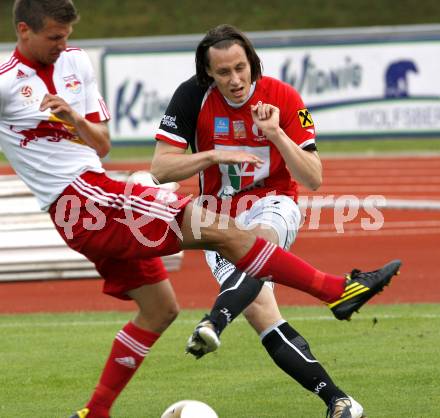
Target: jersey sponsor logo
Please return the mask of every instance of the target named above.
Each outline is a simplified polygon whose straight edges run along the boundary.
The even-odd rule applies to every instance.
[[[214,134],[217,135],[229,135],[229,118],[225,117],[215,117],[214,120]]]
[[[234,120],[233,122],[232,120],[233,127],[234,139],[244,139],[247,137],[246,133],[245,124],[243,120]]]
[[[309,113],[308,109],[304,108],[297,111],[298,116],[302,127],[305,128],[309,127],[314,125],[310,112]]]
[[[270,169],[270,148],[266,146],[251,147],[247,146],[233,146],[217,145],[216,143],[215,148],[218,149],[232,151],[243,151],[255,154],[261,158],[264,162],[262,166],[258,168],[252,164],[248,163],[228,164],[220,164],[219,166],[222,177],[221,182],[221,188],[218,193],[218,196],[222,198],[234,196],[237,192],[247,189],[250,189],[261,183],[265,178],[269,177]]]
[[[21,69],[18,69],[17,73],[16,78],[19,79],[27,78],[28,76],[28,75],[24,73]]]
[[[264,141],[267,139],[264,134],[262,130],[254,123],[252,126],[252,132],[254,136],[253,140],[258,142],[263,141]]]
[[[161,121],[161,124],[165,126],[169,127],[176,130],[178,129],[178,127],[176,123],[177,116],[174,116],[164,115]]]
[[[66,81],[65,88],[71,92],[71,93],[78,94],[81,92],[82,87],[82,83],[80,82],[75,74],[73,74],[62,78]]]
[[[10,129],[23,137],[20,142],[20,148],[26,148],[31,141],[37,141],[40,139],[46,139],[50,142],[59,142],[64,139],[76,142],[82,142],[74,133],[70,132],[66,126],[62,122],[56,121],[41,121],[36,128],[27,129],[21,130],[15,130],[14,126],[10,126]]]
[[[228,165],[228,174],[231,186],[237,191],[244,189],[248,187],[254,183],[255,175],[255,165],[248,163],[242,163],[238,164],[234,164]]]
[[[33,92],[31,86],[25,85],[27,86],[23,86],[20,90],[21,95],[27,98],[30,98],[32,96]]]

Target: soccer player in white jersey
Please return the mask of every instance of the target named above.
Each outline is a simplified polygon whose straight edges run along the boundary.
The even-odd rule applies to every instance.
[[[9,60],[0,66],[0,144],[9,162],[35,195],[42,209],[49,212],[57,230],[68,245],[92,261],[104,280],[104,292],[115,297],[134,300],[139,310],[134,318],[117,333],[99,382],[86,406],[73,415],[77,418],[108,418],[113,403],[139,367],[153,345],[177,315],[178,308],[175,296],[159,257],[186,249],[212,249],[257,279],[271,275],[274,281],[305,291],[327,302],[341,302],[348,312],[361,307],[365,300],[347,304],[341,299],[349,283],[344,278],[317,271],[302,260],[266,241],[238,228],[229,220],[228,232],[219,228],[219,217],[215,216],[212,226],[198,226],[199,237],[195,236],[191,221],[195,213],[204,216],[205,212],[184,197],[159,188],[119,182],[106,176],[100,160],[110,150],[110,140],[106,124],[109,114],[98,90],[89,59],[83,50],[67,47],[67,40],[78,17],[72,0],[15,0],[13,12],[18,43]],[[372,273],[372,281],[364,274],[365,294],[371,297],[393,276],[399,266]]]

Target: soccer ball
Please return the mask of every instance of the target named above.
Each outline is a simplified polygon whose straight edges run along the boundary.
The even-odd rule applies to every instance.
[[[194,400],[183,400],[178,402],[177,402],[168,407],[162,415],[161,418],[218,418],[218,416],[214,410],[209,406],[202,402]]]

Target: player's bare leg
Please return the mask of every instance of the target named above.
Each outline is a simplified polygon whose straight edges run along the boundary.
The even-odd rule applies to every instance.
[[[139,327],[145,329],[158,333],[164,332],[174,320],[177,316],[179,312],[179,308],[175,294],[170,281],[166,280],[152,285],[145,285],[127,292],[128,295],[135,301],[139,308],[139,311],[133,320],[134,324]]]
[[[267,286],[263,286],[256,299],[242,312],[246,319],[259,335],[283,318],[279,310],[273,291]]]
[[[74,414],[72,418],[109,418],[110,410],[117,397],[134,375],[155,342],[177,316],[179,309],[173,289],[169,280],[164,280],[155,284],[145,285],[128,291],[127,295],[134,300],[139,309],[134,319],[125,325],[117,334],[107,361],[104,368],[98,384],[95,389],[91,398],[86,407]]]

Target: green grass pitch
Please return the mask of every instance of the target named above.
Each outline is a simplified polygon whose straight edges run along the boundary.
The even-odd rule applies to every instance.
[[[282,308],[284,317],[308,339],[314,353],[330,373],[338,385],[362,403],[370,418],[439,418],[439,388],[440,305],[375,305],[366,307],[350,323],[335,321],[325,307]],[[321,401],[282,373],[266,354],[256,335],[241,316],[225,331],[219,351],[198,360],[184,354],[184,345],[195,324],[202,315],[202,311],[184,311],[154,347],[135,377],[115,404],[112,416],[116,418],[158,418],[169,404],[182,399],[197,399],[208,403],[216,410],[220,418],[324,418],[325,409]],[[0,315],[0,418],[67,418],[71,412],[85,404],[97,380],[115,334],[130,317],[127,313],[79,313],[71,314]]]

